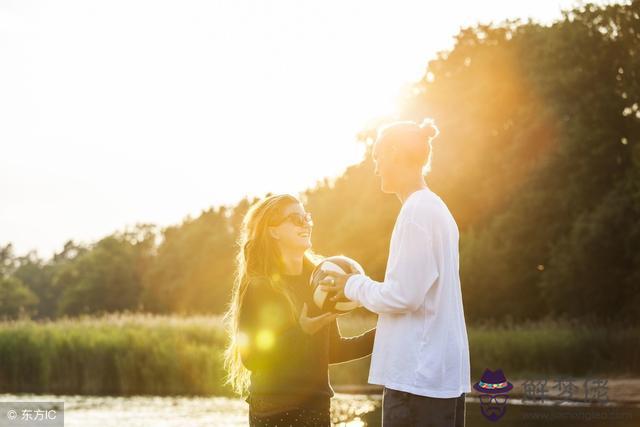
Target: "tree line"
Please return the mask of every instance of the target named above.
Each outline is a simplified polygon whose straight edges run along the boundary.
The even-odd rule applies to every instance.
[[[431,60],[422,80],[408,89],[396,117],[379,120],[434,118],[442,133],[434,142],[433,167],[426,181],[447,203],[460,226],[461,274],[466,317],[469,321],[563,318],[640,321],[640,2],[604,6],[585,5],[564,12],[561,20],[547,26],[532,22],[510,21],[461,29],[454,47]],[[212,207],[181,223],[161,229],[151,224],[141,224],[85,246],[69,241],[50,259],[44,260],[32,253],[17,256],[9,243],[0,246],[0,315],[9,318],[24,316],[41,318],[121,311],[191,314],[224,312],[229,298],[234,272],[234,257],[240,220],[253,200],[245,199],[234,206]],[[302,193],[303,203],[314,216],[313,249],[322,255],[345,254],[358,260],[372,278],[383,280],[390,234],[401,204],[392,196],[382,194],[373,171],[370,144],[375,135],[377,121],[357,136],[368,147],[366,157],[333,181],[325,180]]]

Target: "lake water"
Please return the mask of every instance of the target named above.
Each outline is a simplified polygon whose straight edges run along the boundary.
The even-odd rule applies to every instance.
[[[65,409],[65,427],[186,427],[247,426],[247,404],[243,400],[220,397],[159,397],[147,396],[125,397],[60,396],[20,394],[0,394],[0,402],[23,401],[63,401]],[[531,426],[561,427],[568,426],[613,427],[625,427],[640,426],[640,406],[589,406],[577,404],[552,404],[540,406],[529,406],[516,399],[510,401],[505,416],[496,422],[490,422],[482,416],[477,399],[468,397],[466,409],[466,426],[498,426],[502,427]],[[337,426],[379,426],[381,415],[381,396],[336,394],[332,402],[332,413]],[[0,413],[0,427],[4,415]]]

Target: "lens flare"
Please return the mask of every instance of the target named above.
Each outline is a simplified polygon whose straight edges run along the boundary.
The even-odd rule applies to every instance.
[[[258,349],[263,350],[268,350],[273,347],[275,341],[275,337],[272,331],[267,329],[263,329],[258,332],[256,336],[256,345]]]

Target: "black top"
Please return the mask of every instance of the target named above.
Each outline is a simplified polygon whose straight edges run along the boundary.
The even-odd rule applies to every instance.
[[[329,383],[328,365],[340,363],[368,356],[372,352],[375,333],[375,328],[355,337],[346,338],[341,336],[337,320],[324,327],[311,336],[303,332],[297,320],[303,304],[307,304],[307,316],[312,317],[322,314],[313,301],[309,279],[313,266],[305,262],[303,273],[297,276],[280,276],[277,280],[282,280],[293,297],[297,313],[292,316],[290,307],[285,297],[273,288],[266,278],[251,280],[245,294],[239,317],[239,331],[244,334],[245,342],[241,353],[243,363],[251,372],[248,403],[255,396],[262,398],[272,396],[279,398],[289,396],[301,402],[309,402],[326,400],[333,396],[334,392]]]

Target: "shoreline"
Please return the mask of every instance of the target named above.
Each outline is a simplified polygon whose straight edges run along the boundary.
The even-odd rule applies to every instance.
[[[599,376],[584,378],[570,378],[571,382],[576,388],[570,398],[558,396],[557,383],[556,378],[549,377],[545,389],[544,402],[557,401],[581,403],[588,403],[596,405],[605,403],[604,396],[597,400],[585,401],[584,384],[586,380],[602,379],[608,381],[603,388],[603,393],[606,394],[606,403],[612,404],[629,405],[640,405],[640,378],[608,378]],[[336,393],[347,394],[364,394],[377,395],[382,394],[382,386],[366,384],[368,385],[331,385]],[[522,379],[510,380],[514,387],[508,394],[512,398],[522,399],[524,396],[524,389],[523,385],[525,381],[536,380],[533,377],[528,379]],[[478,398],[480,393],[473,389],[467,396]],[[563,380],[569,380],[569,378],[563,378]]]

